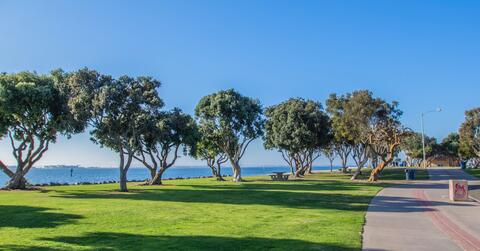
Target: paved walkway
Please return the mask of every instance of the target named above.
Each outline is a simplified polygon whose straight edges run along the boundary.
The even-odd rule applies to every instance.
[[[480,186],[480,181],[458,169],[446,168],[429,169],[430,181],[418,181],[407,184],[385,188],[372,200],[367,213],[363,236],[363,250],[430,250],[434,251],[443,250],[480,250],[480,203],[474,201],[466,202],[451,202],[448,197],[448,179],[469,179],[469,186]]]

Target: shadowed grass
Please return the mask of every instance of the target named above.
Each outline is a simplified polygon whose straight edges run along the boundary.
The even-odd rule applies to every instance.
[[[385,168],[381,173],[379,177],[379,181],[404,180],[405,180],[405,168],[403,167],[393,167],[395,168],[389,167],[391,168]],[[428,173],[426,169],[420,168],[413,168],[411,169],[415,169],[415,179],[418,180],[425,180],[429,179]],[[362,174],[359,179],[368,180],[370,173],[372,169],[368,168],[362,170]]]
[[[2,236],[0,240],[0,250],[216,250],[359,250],[361,246],[361,231],[369,201],[384,185],[349,181],[350,175],[333,172],[309,175],[305,179],[280,182],[271,181],[264,177],[249,177],[245,183],[220,182],[210,179],[198,179],[165,181],[165,186],[153,187],[129,184],[130,193],[118,193],[117,184],[50,187],[37,191],[0,191],[0,229]]]
[[[464,169],[464,171],[471,175],[476,177],[479,178],[480,178],[480,169]]]

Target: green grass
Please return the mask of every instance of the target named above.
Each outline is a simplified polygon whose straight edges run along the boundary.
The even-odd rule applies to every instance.
[[[476,177],[479,178],[480,178],[480,169],[464,169],[464,171],[465,171],[471,175]]]
[[[130,193],[116,193],[117,184],[49,187],[36,191],[0,191],[0,250],[359,250],[361,246],[361,234],[366,209],[371,198],[382,188],[383,184],[370,184],[363,182],[351,182],[348,175],[337,173],[322,173],[308,176],[305,180],[293,180],[285,182],[273,182],[264,177],[250,177],[245,183],[219,182],[212,179],[199,179],[168,181],[162,187],[151,187],[129,184]],[[399,174],[390,174],[387,169],[383,177],[398,178]]]
[[[396,167],[394,168],[385,168],[380,175],[380,181],[403,180],[405,180],[405,168]],[[426,169],[420,168],[412,168],[415,169],[415,179],[418,180],[425,180],[429,179],[428,172]],[[360,179],[368,179],[369,176],[372,169],[366,168],[363,171],[362,176],[361,174]]]

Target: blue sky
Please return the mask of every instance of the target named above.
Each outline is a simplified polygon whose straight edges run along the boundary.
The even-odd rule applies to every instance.
[[[420,130],[420,112],[442,107],[444,112],[428,115],[426,122],[427,134],[440,138],[458,129],[466,109],[479,106],[480,80],[480,2],[476,1],[215,1],[0,1],[0,71],[10,72],[33,70],[44,73],[56,68],[71,70],[86,66],[111,75],[150,75],[162,81],[160,93],[169,108],[176,106],[191,114],[200,97],[221,89],[234,88],[244,94],[259,99],[265,107],[292,97],[301,97],[323,101],[333,92],[340,94],[358,89],[367,89],[388,100],[398,100],[404,113],[402,122],[413,129]],[[116,166],[116,155],[91,143],[87,133],[68,140],[62,138],[50,150],[40,164],[79,164],[87,166]],[[243,161],[243,165],[284,165],[278,153],[264,151],[260,140],[250,147]],[[5,138],[0,144],[0,158],[10,164],[14,164]],[[199,165],[203,163],[182,157],[178,165]],[[322,159],[317,164],[328,163]]]

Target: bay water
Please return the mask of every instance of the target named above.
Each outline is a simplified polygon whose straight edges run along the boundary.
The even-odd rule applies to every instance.
[[[85,182],[95,183],[119,180],[119,168],[81,167],[66,167],[44,168],[33,168],[26,176],[27,180],[32,184],[64,183],[73,184]],[[174,178],[190,178],[210,176],[212,175],[211,169],[207,167],[171,167],[163,175],[163,179]],[[273,172],[290,172],[290,168],[279,166],[277,167],[246,167],[242,168],[242,176],[254,176],[271,174]],[[150,177],[148,169],[144,168],[131,168],[128,172],[128,180],[145,180]],[[0,188],[8,181],[8,177],[2,172],[0,172]],[[232,169],[229,167],[222,167],[222,175],[232,175]],[[315,166],[312,170],[329,170],[330,167]]]

